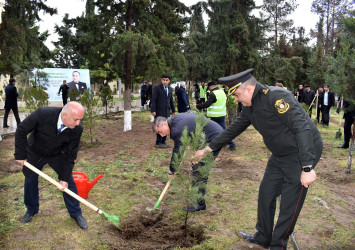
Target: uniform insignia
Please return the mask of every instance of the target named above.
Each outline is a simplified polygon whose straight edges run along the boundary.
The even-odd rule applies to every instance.
[[[275,103],[275,106],[280,114],[286,113],[287,112],[289,108],[289,104],[284,101],[284,99],[279,99],[281,100],[277,100]]]
[[[263,93],[266,95],[268,93],[269,89],[263,89]]]

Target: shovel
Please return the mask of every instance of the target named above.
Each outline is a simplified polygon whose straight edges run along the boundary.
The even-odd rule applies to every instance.
[[[154,210],[159,207],[160,204],[165,194],[170,186],[171,182],[173,178],[173,177],[174,176],[170,177],[168,182],[167,183],[160,196],[158,200],[153,208],[154,209],[147,208],[148,211],[150,211]]]
[[[65,188],[63,192],[65,192],[82,203],[96,212],[100,214],[102,214],[111,222],[116,226],[118,227],[119,225],[119,219],[116,215],[111,216],[109,215],[81,197],[73,192],[67,188]],[[62,188],[62,185],[58,182],[30,164],[26,161],[25,160],[24,165],[45,179],[53,184],[59,188]]]

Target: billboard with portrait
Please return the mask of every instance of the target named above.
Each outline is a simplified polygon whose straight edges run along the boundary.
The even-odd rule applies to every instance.
[[[40,72],[45,73],[45,76],[39,78],[41,85],[45,87],[45,91],[49,94],[49,101],[62,101],[62,97],[57,95],[60,87],[65,79],[69,87],[69,93],[74,89],[80,90],[81,95],[86,89],[90,89],[90,75],[88,69],[75,69],[53,68],[46,68],[42,69],[37,69],[32,72],[36,75],[36,72]],[[29,80],[34,80],[33,78]]]

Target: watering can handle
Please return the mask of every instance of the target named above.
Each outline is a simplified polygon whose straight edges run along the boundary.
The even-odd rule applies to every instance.
[[[65,188],[63,192],[65,192],[82,203],[90,208],[96,212],[97,212],[100,214],[102,214],[104,212],[92,204],[73,192],[67,188]],[[29,163],[26,161],[25,160],[24,165],[45,179],[50,182],[54,185],[60,188],[62,188],[62,185],[58,182],[49,176],[33,166]]]
[[[75,175],[79,175],[83,176],[87,179],[88,179],[87,175],[85,173],[81,172],[73,171],[72,174]]]

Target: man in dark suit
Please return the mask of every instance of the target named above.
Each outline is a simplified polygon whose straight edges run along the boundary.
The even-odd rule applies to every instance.
[[[53,107],[41,107],[27,117],[17,128],[15,138],[15,156],[16,162],[23,167],[25,160],[40,170],[42,170],[43,166],[47,163],[52,167],[57,174],[62,186],[62,191],[66,188],[77,194],[77,188],[72,175],[72,172],[79,147],[81,135],[83,131],[83,127],[80,122],[84,115],[85,111],[81,104],[77,102],[69,102],[63,108]],[[27,223],[31,221],[33,216],[38,213],[39,207],[38,184],[38,175],[34,172],[24,166],[23,171],[25,176],[24,195],[24,201],[27,208],[27,212],[21,220],[22,223]],[[87,222],[82,216],[82,212],[78,201],[63,191],[64,201],[70,215],[76,221],[80,228],[87,229]],[[27,140],[28,133],[30,135]]]
[[[153,92],[151,103],[151,111],[154,118],[155,119],[159,116],[166,117],[164,118],[170,117],[170,109],[172,112],[174,116],[175,114],[175,108],[173,100],[172,92],[172,88],[168,86],[170,82],[170,76],[167,74],[162,74],[161,84],[158,85],[154,87]],[[159,133],[157,133],[156,142],[156,147],[169,147],[166,143],[166,136],[162,137]]]
[[[335,104],[335,100],[334,93],[330,91],[329,87],[328,85],[324,85],[324,91],[320,94],[321,106],[322,115],[323,125],[324,127],[328,127],[329,126],[330,114],[330,110]]]
[[[72,89],[75,89],[80,91],[80,95],[81,93],[82,95],[87,88],[87,87],[86,83],[82,82],[80,82],[80,73],[77,71],[73,71],[72,75],[73,77],[73,81],[68,83],[69,89],[69,94],[71,93]]]
[[[18,94],[17,89],[15,85],[16,80],[13,78],[11,78],[8,85],[5,88],[5,112],[3,122],[3,128],[7,128],[9,127],[7,123],[10,110],[12,110],[16,120],[17,126],[21,123],[18,112],[18,107],[17,100]]]
[[[305,90],[303,92],[303,101],[309,108],[309,116],[311,117],[312,113],[312,109],[314,104],[314,102],[312,106],[311,105],[313,101],[315,96],[315,93],[312,89],[311,91],[310,85],[306,84],[308,85],[305,85]]]
[[[66,80],[63,80],[63,84],[60,87],[58,92],[58,96],[59,96],[61,91],[62,93],[63,106],[65,106],[67,104],[68,94],[69,87],[66,82]]]

